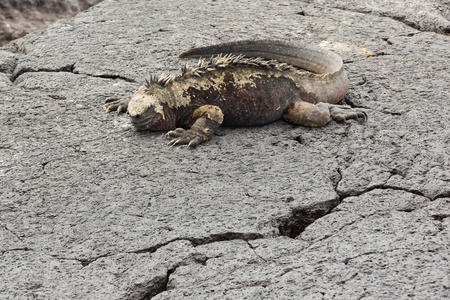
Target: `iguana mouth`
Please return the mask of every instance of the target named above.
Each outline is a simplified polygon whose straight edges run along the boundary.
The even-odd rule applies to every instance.
[[[151,109],[148,109],[146,112],[140,115],[133,116],[129,116],[132,124],[138,131],[147,130],[151,128],[155,123],[156,119],[154,113],[151,113]]]

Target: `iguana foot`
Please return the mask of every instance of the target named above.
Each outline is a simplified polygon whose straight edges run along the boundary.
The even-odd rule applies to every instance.
[[[364,110],[350,107],[351,106],[343,105],[337,105],[325,103],[318,103],[317,106],[322,107],[326,107],[329,109],[331,118],[336,121],[339,122],[344,122],[351,119],[362,120],[362,122],[366,122],[368,117],[367,113]]]
[[[201,131],[197,129],[191,129],[187,130],[182,128],[176,128],[175,130],[169,131],[166,135],[166,137],[170,137],[174,138],[167,144],[171,146],[182,145],[186,145],[189,147],[195,147],[202,142],[210,139],[207,133]]]
[[[364,110],[352,108],[350,106],[330,104],[321,102],[316,104],[301,101],[297,101],[289,104],[283,116],[283,119],[289,122],[308,127],[321,127],[326,125],[332,120],[339,122],[344,122],[350,119],[361,119],[366,122],[367,118],[367,114]]]
[[[205,105],[198,108],[193,112],[192,117],[195,121],[189,130],[181,128],[176,128],[175,130],[167,132],[166,136],[175,138],[169,144],[170,146],[181,145],[186,145],[189,147],[195,147],[199,144],[212,138],[214,133],[223,121],[223,114],[220,108],[216,106],[209,105]]]
[[[128,107],[128,104],[131,98],[131,96],[127,96],[122,98],[116,97],[110,97],[105,100],[105,106],[104,104],[105,109],[107,112],[116,111],[119,113],[126,112]]]

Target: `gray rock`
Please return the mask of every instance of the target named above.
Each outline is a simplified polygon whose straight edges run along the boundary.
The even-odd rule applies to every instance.
[[[317,7],[326,6],[334,8],[368,14],[373,14],[382,17],[388,17],[422,31],[431,31],[441,33],[450,33],[450,2],[445,0],[420,1],[420,0],[399,1],[387,0],[372,1],[366,0],[339,0],[335,1],[313,0],[305,1],[311,3]]]
[[[0,50],[0,101],[2,105],[0,145],[0,298],[77,299],[195,299],[390,298],[441,299],[450,297],[448,275],[450,150],[450,108],[448,36],[432,32],[423,32],[374,10],[361,13],[356,9],[336,9],[345,3],[249,1],[233,3],[167,1],[163,4],[137,1],[105,1],[69,20],[59,22],[41,33],[30,34]],[[344,59],[352,86],[343,102],[369,111],[368,123],[329,124],[326,128],[313,129],[293,126],[282,121],[258,128],[224,128],[209,142],[195,149],[169,148],[163,133],[134,132],[126,116],[105,113],[102,106],[106,96],[130,94],[152,73],[177,71],[182,63],[176,56],[190,47],[249,37],[273,38],[317,44],[340,53]],[[433,14],[441,9],[404,0],[405,6]],[[372,4],[394,14],[399,13],[379,1]]]
[[[181,298],[188,296],[188,299],[251,298],[285,299],[324,298],[354,299],[363,297],[376,298],[400,298],[407,297],[423,299],[429,294],[432,298],[445,298],[449,296],[448,287],[448,266],[445,262],[449,260],[448,243],[448,232],[430,212],[442,207],[448,212],[448,199],[439,199],[440,205],[416,195],[407,195],[400,191],[375,190],[359,197],[348,197],[330,214],[320,219],[310,226],[297,238],[301,241],[284,238],[249,241],[249,248],[243,243],[234,242],[234,250],[238,253],[230,257],[230,251],[224,242],[210,244],[207,251],[201,247],[196,248],[208,257],[206,264],[179,268],[171,275],[167,291],[158,295],[156,299]],[[392,198],[403,199],[391,202]]]

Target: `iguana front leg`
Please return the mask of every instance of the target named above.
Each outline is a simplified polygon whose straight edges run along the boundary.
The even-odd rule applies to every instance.
[[[344,122],[350,119],[361,119],[366,122],[367,118],[367,114],[364,110],[351,108],[351,107],[343,105],[338,105],[326,103],[321,103],[313,104],[306,102],[296,101],[289,104],[283,116],[283,119],[291,123],[308,127],[320,127],[324,126],[332,120],[339,122]]]
[[[131,96],[126,96],[122,98],[118,97],[110,97],[105,100],[105,104],[104,106],[106,111],[109,112],[113,111],[117,111],[117,113],[123,113],[127,112],[128,105],[131,99]]]
[[[170,146],[187,144],[189,148],[190,147],[194,147],[203,142],[211,139],[214,133],[223,122],[223,114],[221,110],[218,106],[209,105],[205,105],[196,109],[193,113],[191,117],[195,121],[189,130],[181,128],[176,128],[175,130],[167,132],[166,136],[175,138],[169,143]]]

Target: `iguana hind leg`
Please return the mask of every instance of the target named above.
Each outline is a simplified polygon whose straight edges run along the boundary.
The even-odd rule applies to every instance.
[[[217,129],[223,122],[223,114],[220,108],[216,106],[210,105],[205,105],[196,109],[192,114],[191,119],[195,120],[192,126],[188,130],[181,128],[177,128],[174,130],[168,132],[166,136],[175,138],[168,144],[172,146],[177,145],[181,145],[185,144],[189,147],[194,147],[203,142],[211,139],[214,133]]]
[[[326,103],[311,104],[311,103],[299,101],[295,101],[288,104],[288,106],[283,116],[283,119],[291,123],[292,123],[308,127],[320,127],[324,126],[332,120],[339,122],[344,122],[349,119],[362,119],[364,122],[367,118],[367,114],[365,111],[358,109],[354,109],[348,106],[338,105]]]

